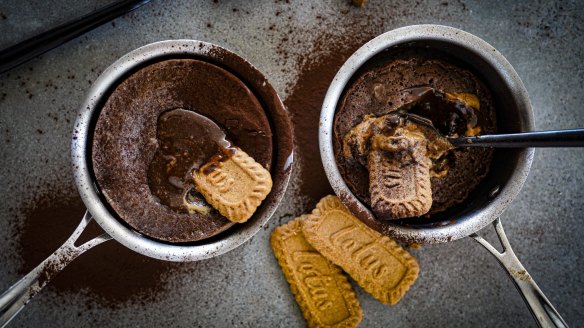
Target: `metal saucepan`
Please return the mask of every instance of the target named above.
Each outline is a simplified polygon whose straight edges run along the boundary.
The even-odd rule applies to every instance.
[[[79,113],[75,124],[72,143],[72,157],[74,177],[79,192],[87,210],[80,224],[70,238],[48,258],[4,293],[0,298],[0,326],[6,325],[46,283],[68,264],[79,255],[97,245],[112,238],[134,251],[153,258],[171,261],[195,261],[218,256],[239,246],[256,234],[268,221],[276,209],[283,196],[289,181],[293,159],[292,132],[287,112],[276,92],[261,72],[241,57],[221,47],[209,43],[192,40],[173,40],[154,43],[137,49],[122,57],[105,70],[93,85]],[[243,224],[239,224],[220,234],[207,240],[184,244],[173,244],[152,239],[133,230],[121,222],[108,207],[95,182],[92,172],[91,152],[93,128],[102,106],[111,92],[130,72],[154,62],[171,58],[198,58],[221,66],[240,78],[254,92],[270,119],[274,133],[274,149],[272,169],[273,186],[270,193],[249,221]],[[106,233],[79,246],[75,246],[75,242],[93,218]]]
[[[554,326],[561,327],[567,326],[516,257],[504,233],[499,217],[518,194],[527,177],[534,155],[534,149],[499,149],[495,151],[489,174],[471,195],[465,206],[460,206],[439,221],[426,222],[417,220],[413,223],[399,223],[377,220],[368,207],[361,203],[346,185],[337,167],[333,150],[333,121],[338,102],[351,78],[365,65],[380,60],[388,54],[416,48],[429,53],[438,52],[450,57],[477,73],[491,90],[496,101],[498,129],[501,133],[533,131],[533,114],[527,91],[518,75],[502,54],[480,38],[455,28],[437,25],[414,25],[390,31],[375,38],[364,45],[353,54],[338,71],[328,90],[322,108],[320,120],[319,141],[322,160],[327,177],[335,192],[346,206],[360,219],[370,226],[386,235],[406,242],[433,243],[446,242],[468,236],[473,238],[491,252],[507,271],[524,298],[532,314],[540,325],[546,327]],[[503,253],[499,252],[475,232],[493,222],[503,247]]]

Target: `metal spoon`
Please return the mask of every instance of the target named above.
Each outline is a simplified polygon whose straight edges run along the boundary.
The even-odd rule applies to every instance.
[[[507,148],[549,147],[584,147],[584,128],[576,128],[578,129],[554,130],[506,134],[486,135],[481,135],[469,137],[447,138],[450,143],[455,147],[484,147]]]
[[[506,148],[554,147],[584,147],[584,128],[569,129],[563,130],[553,130],[502,134],[469,136],[452,138],[443,136],[434,126],[430,120],[424,117],[418,115],[405,112],[398,112],[396,114],[421,126],[434,137],[439,139],[446,140],[455,148],[460,147],[483,147]]]

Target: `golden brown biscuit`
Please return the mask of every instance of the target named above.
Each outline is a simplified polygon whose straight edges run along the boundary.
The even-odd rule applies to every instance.
[[[322,198],[314,210],[303,223],[303,232],[306,239],[313,247],[332,262],[338,265],[369,293],[384,304],[395,304],[400,300],[417,278],[419,271],[417,260],[394,241],[369,228],[350,213],[335,195]]]
[[[275,229],[271,236],[271,245],[286,278],[306,320],[309,327],[356,327],[362,319],[362,309],[347,278],[337,266],[333,264],[315,250],[306,240],[302,232],[302,220],[307,216],[301,216]]]
[[[210,161],[193,173],[196,188],[204,197],[207,202],[229,220],[240,223],[245,222],[251,217],[257,208],[269,193],[272,187],[272,182],[270,173],[245,152],[240,149],[235,149],[225,155]]]
[[[369,184],[369,189],[371,197],[371,206],[376,216],[382,219],[395,219],[420,216],[427,213],[432,205],[431,177],[430,170],[431,161],[426,155],[426,139],[423,134],[414,132],[404,132],[393,136],[377,135],[373,137],[371,142],[372,146],[368,156]]]

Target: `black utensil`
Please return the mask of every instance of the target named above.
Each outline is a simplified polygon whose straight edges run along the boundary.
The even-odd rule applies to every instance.
[[[437,130],[429,119],[413,114],[405,112],[398,112],[397,115],[425,127],[428,132],[441,140],[447,140],[454,148],[461,147],[483,147],[506,148],[555,147],[584,147],[584,128],[569,129],[563,130],[553,130],[502,134],[469,136],[453,138],[444,136]]]
[[[97,10],[91,13],[58,26],[48,31],[0,51],[0,73],[3,73],[72,39],[82,34],[115,18],[138,8],[152,0],[126,0],[114,3]]]
[[[584,128],[579,128],[575,129],[541,131],[506,134],[482,135],[469,137],[451,138],[447,138],[450,143],[455,147],[484,147],[507,148],[547,147],[584,147]]]

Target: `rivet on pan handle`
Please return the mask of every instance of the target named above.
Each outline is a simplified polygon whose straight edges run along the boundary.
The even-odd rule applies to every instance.
[[[527,305],[531,313],[538,323],[540,327],[569,327],[541,290],[521,263],[513,251],[503,229],[500,218],[497,218],[493,223],[497,234],[503,248],[503,252],[499,252],[488,242],[476,233],[471,234],[470,237],[474,239],[493,255],[505,269],[519,291]]]
[[[51,255],[29,273],[16,283],[0,296],[0,327],[5,327],[16,314],[54,277],[67,265],[84,252],[106,241],[113,239],[107,234],[103,234],[79,246],[75,246],[76,241],[92,218],[91,214],[86,212],[77,228],[64,244],[60,247]]]

